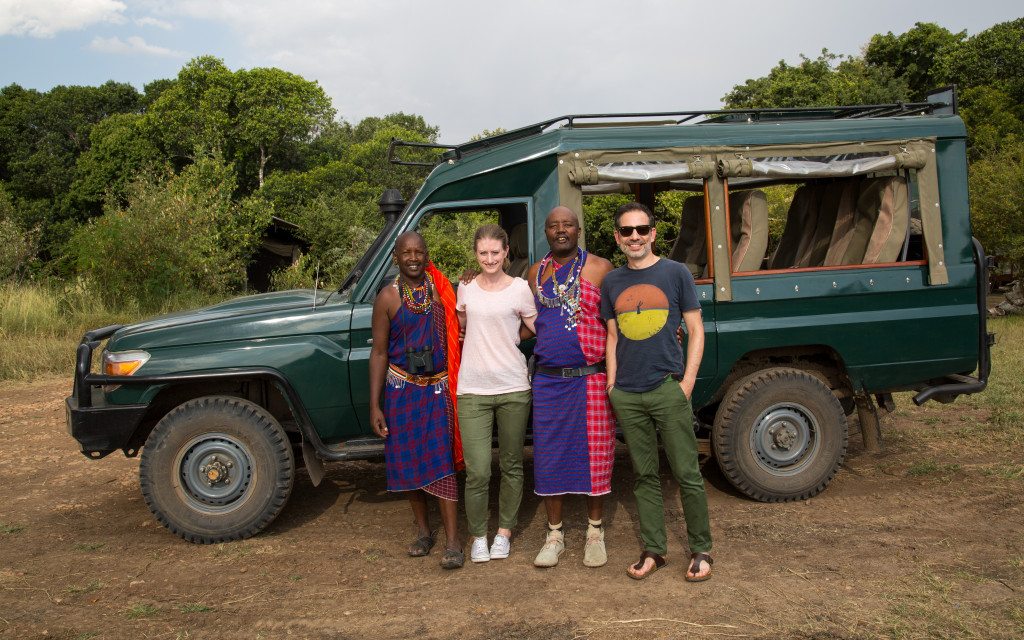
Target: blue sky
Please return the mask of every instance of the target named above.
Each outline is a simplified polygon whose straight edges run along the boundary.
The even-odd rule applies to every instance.
[[[341,117],[353,123],[366,116],[402,111],[420,114],[440,129],[443,142],[461,142],[484,129],[512,128],[566,113],[715,109],[733,85],[767,73],[781,58],[796,63],[802,53],[814,58],[825,46],[835,53],[857,54],[874,33],[902,33],[921,20],[971,34],[1024,14],[1017,1],[943,3],[918,1],[802,2],[793,1],[712,3],[677,0],[589,0],[486,2],[479,0],[288,0],[0,0],[0,86],[16,83],[43,91],[61,84],[96,85],[111,79],[141,86],[155,79],[173,77],[190,58],[208,53],[223,59],[231,69],[276,66],[322,84]]]

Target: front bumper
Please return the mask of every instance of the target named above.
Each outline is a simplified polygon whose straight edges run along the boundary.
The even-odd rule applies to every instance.
[[[118,449],[122,449],[129,458],[137,454],[138,448],[131,444],[131,439],[147,410],[148,405],[96,405],[81,408],[78,397],[72,396],[65,399],[66,417],[69,434],[80,444],[82,453],[90,458],[99,459]]]
[[[68,432],[79,444],[84,455],[97,460],[120,448],[128,457],[138,454],[138,446],[130,441],[148,409],[148,405],[106,405],[103,394],[95,387],[111,383],[114,377],[91,374],[92,351],[123,325],[114,325],[86,333],[77,349],[74,385],[72,395],[65,399],[66,417]]]

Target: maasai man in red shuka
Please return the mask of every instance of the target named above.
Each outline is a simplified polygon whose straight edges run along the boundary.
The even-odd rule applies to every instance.
[[[447,541],[440,565],[448,570],[461,567],[465,560],[458,534],[456,468],[454,451],[457,440],[454,408],[449,387],[450,333],[441,288],[447,285],[447,297],[455,301],[446,278],[431,275],[426,243],[418,233],[408,231],[397,238],[393,254],[400,272],[393,283],[380,291],[374,303],[372,321],[373,346],[370,357],[370,417],[373,431],[385,440],[385,462],[388,490],[407,492],[418,530],[417,537],[408,547],[408,556],[427,556],[435,543],[435,531],[429,526],[427,494],[437,497]],[[384,408],[379,404],[383,395]]]
[[[576,213],[560,205],[551,211],[545,221],[545,234],[551,250],[542,260],[531,267],[527,279],[536,298],[536,369],[533,379],[533,436],[535,492],[544,497],[548,521],[545,542],[534,561],[535,567],[555,566],[564,550],[562,527],[562,503],[564,494],[587,495],[588,525],[583,564],[589,567],[599,567],[607,562],[602,518],[604,494],[609,494],[615,447],[615,424],[606,394],[605,352],[606,330],[600,315],[600,284],[612,267],[609,261],[582,250],[578,245],[580,226]]]

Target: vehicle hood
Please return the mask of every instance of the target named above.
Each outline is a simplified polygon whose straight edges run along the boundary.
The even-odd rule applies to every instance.
[[[161,316],[121,328],[111,338],[107,346],[109,350],[143,349],[259,338],[268,338],[303,333],[330,331],[324,324],[338,321],[338,310],[349,309],[349,304],[327,303],[332,291],[317,291],[314,307],[314,289],[303,289],[254,295],[232,299],[204,308]],[[337,330],[348,328],[339,326]]]

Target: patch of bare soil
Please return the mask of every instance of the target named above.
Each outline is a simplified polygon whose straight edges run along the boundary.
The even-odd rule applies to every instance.
[[[597,570],[582,567],[585,513],[581,499],[567,499],[567,550],[557,568],[538,571],[531,562],[542,541],[544,510],[537,496],[526,496],[510,558],[447,573],[438,567],[439,547],[426,559],[408,558],[403,551],[415,533],[406,501],[385,491],[382,463],[361,462],[329,465],[325,483],[315,489],[302,471],[289,504],[267,531],[251,540],[204,547],[186,543],[156,524],[138,489],[138,461],[114,454],[101,461],[86,460],[65,430],[62,399],[70,385],[63,379],[0,386],[0,638],[449,638],[497,640],[528,638],[673,638],[682,637],[825,638],[922,637],[1005,638],[1024,637],[1024,547],[1021,452],[1004,447],[986,447],[987,416],[957,406],[899,410],[884,423],[884,453],[864,454],[853,418],[848,462],[823,494],[805,502],[762,505],[735,494],[711,463],[705,468],[715,543],[715,578],[698,586],[684,582],[685,527],[675,486],[663,464],[670,531],[669,565],[645,581],[634,582],[623,569],[638,556],[639,542],[628,457],[620,450],[606,512],[609,564]]]

